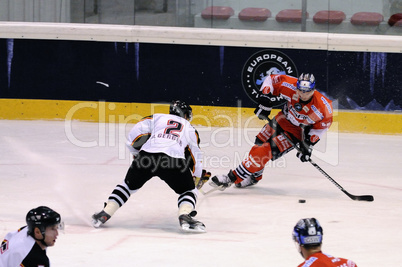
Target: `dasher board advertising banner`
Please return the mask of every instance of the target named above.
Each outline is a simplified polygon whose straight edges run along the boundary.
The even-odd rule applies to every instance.
[[[276,49],[250,47],[215,46],[195,45],[107,42],[56,40],[0,39],[0,98],[40,99],[104,101],[113,102],[134,102],[145,103],[169,101],[173,99],[183,99],[194,105],[232,106],[254,107],[256,95],[265,76],[271,74],[282,73],[296,77],[302,73],[313,73],[316,78],[317,89],[335,102],[339,109],[386,111],[401,110],[402,54],[398,53],[372,52],[351,52],[301,49]]]

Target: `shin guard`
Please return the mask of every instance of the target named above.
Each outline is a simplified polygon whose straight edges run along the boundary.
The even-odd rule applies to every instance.
[[[247,157],[242,161],[242,165],[251,173],[255,173],[260,171],[265,168],[264,167],[267,162],[272,159],[272,154],[271,147],[269,143],[265,143],[261,145],[254,145],[251,149]]]
[[[262,179],[262,174],[264,170],[265,165],[268,161],[272,159],[272,154],[271,147],[269,143],[265,143],[261,145],[254,145],[251,149],[248,155],[237,168],[233,171],[233,175],[237,178],[235,184],[239,183],[253,175],[254,179],[258,181]]]

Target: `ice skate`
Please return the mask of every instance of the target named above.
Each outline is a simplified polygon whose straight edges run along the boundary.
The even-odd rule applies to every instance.
[[[228,175],[219,175],[212,177],[210,182],[210,186],[215,187],[220,187],[221,192],[222,191],[229,187],[233,184],[236,179],[232,171],[229,171]]]
[[[179,221],[182,231],[187,232],[199,233],[203,233],[206,232],[205,227],[205,225],[201,222],[193,219],[193,217],[197,214],[196,211],[194,211],[189,214],[183,214],[179,216]]]
[[[243,180],[239,183],[236,183],[235,186],[237,188],[243,188],[247,187],[252,186],[258,183],[258,180],[256,180],[254,175],[252,175]]]
[[[98,228],[108,220],[112,217],[111,216],[102,210],[101,212],[93,214],[92,217],[92,225],[96,228]]]

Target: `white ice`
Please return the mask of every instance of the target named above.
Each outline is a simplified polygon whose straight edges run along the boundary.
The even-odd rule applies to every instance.
[[[351,134],[330,132],[313,153],[313,159],[330,175],[349,192],[356,195],[373,194],[375,202],[361,202],[351,200],[309,163],[301,163],[293,151],[276,162],[267,165],[263,180],[255,187],[244,189],[230,188],[224,191],[199,196],[197,218],[207,226],[207,234],[188,234],[180,232],[177,216],[177,195],[161,180],[154,178],[135,194],[130,199],[102,228],[94,229],[90,224],[90,218],[93,213],[100,210],[115,186],[123,180],[130,163],[130,156],[124,147],[125,137],[132,125],[104,124],[79,122],[49,121],[16,121],[2,120],[0,126],[0,238],[24,225],[26,213],[32,208],[42,205],[49,206],[60,213],[66,225],[64,233],[60,233],[55,246],[47,250],[53,266],[61,267],[66,266],[232,266],[296,266],[303,261],[297,251],[291,238],[292,228],[300,218],[317,217],[324,229],[323,251],[335,256],[353,259],[360,267],[400,266],[402,211],[402,136]],[[214,174],[221,174],[236,166],[249,150],[254,137],[259,129],[198,127],[204,152],[205,167]],[[306,199],[306,204],[299,204],[298,199]]]

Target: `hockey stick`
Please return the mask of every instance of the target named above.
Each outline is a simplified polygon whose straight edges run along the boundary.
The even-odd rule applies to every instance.
[[[370,202],[374,201],[374,197],[371,195],[361,195],[359,196],[351,194],[347,191],[339,184],[329,175],[317,164],[310,158],[307,160],[319,171],[328,179],[339,189],[344,193],[350,198],[353,200],[360,201],[366,201]],[[301,153],[301,149],[292,142],[289,137],[285,134],[283,134],[287,140],[297,151]]]
[[[223,188],[222,184],[221,186],[215,187],[207,191],[205,191],[200,188],[199,191],[200,192],[204,195],[205,195],[209,194],[218,190],[221,190]]]

